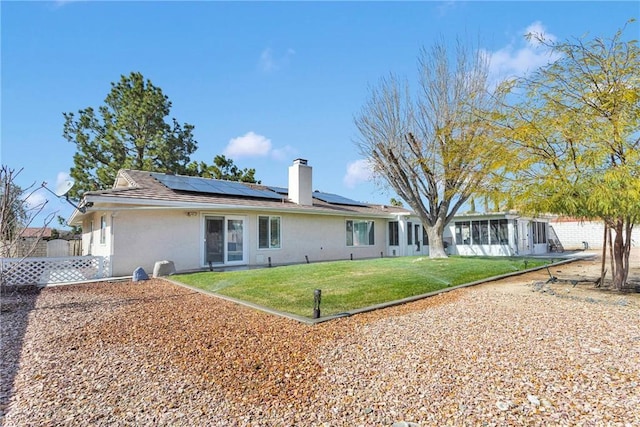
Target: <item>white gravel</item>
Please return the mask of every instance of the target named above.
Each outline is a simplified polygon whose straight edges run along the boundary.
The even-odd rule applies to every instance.
[[[322,426],[433,425],[585,425],[640,426],[640,315],[638,295],[604,295],[570,287],[541,292],[531,285],[533,274],[508,283],[490,284],[455,291],[422,301],[313,326],[299,324],[155,280],[139,284],[109,283],[48,288],[38,294],[4,298],[1,314],[2,350],[0,402],[4,425],[190,425]]]

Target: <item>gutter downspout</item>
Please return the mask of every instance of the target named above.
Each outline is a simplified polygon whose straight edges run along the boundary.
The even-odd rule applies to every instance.
[[[114,211],[116,212],[111,213],[110,240],[109,264],[108,271],[108,277],[113,277],[113,261],[115,252],[114,247],[115,249],[115,231],[114,233],[115,225],[115,218],[118,214],[118,211]]]

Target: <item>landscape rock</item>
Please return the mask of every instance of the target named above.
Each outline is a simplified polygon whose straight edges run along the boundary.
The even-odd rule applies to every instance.
[[[132,277],[132,281],[135,282],[144,281],[149,279],[148,275],[142,267],[137,267],[134,271]]]
[[[153,273],[153,278],[168,276],[176,273],[174,262],[167,260],[162,260],[164,261],[159,261],[155,263]]]

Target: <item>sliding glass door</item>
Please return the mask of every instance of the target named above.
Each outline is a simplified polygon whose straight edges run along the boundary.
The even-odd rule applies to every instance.
[[[204,261],[205,265],[212,265],[241,264],[245,263],[245,256],[246,245],[244,245],[245,237],[244,217],[227,217],[207,216],[205,219],[205,240]]]

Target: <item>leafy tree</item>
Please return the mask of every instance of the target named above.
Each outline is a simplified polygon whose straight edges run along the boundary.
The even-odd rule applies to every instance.
[[[483,119],[483,115],[497,107],[500,98],[498,93],[491,93],[488,81],[488,58],[477,50],[472,53],[458,41],[453,62],[444,43],[440,40],[430,50],[422,49],[419,58],[419,89],[414,97],[410,95],[408,85],[392,75],[381,80],[379,86],[370,90],[370,97],[355,120],[360,135],[357,143],[362,154],[371,160],[378,177],[389,186],[420,216],[428,235],[430,257],[446,257],[443,242],[444,228],[470,196],[483,188],[491,171],[505,159],[499,153],[500,147],[492,140],[492,122]]]
[[[396,198],[391,198],[390,201],[390,205],[392,206],[399,207],[403,207],[403,204],[401,200],[397,200]]]
[[[188,165],[186,174],[210,178],[225,180],[246,182],[249,183],[261,183],[255,180],[255,169],[249,169],[245,168],[241,170],[234,164],[232,159],[228,159],[223,155],[217,155],[214,159],[212,165],[208,165],[204,162],[193,162]]]
[[[57,221],[60,226],[66,227],[69,229],[63,232],[65,236],[72,235],[78,235],[82,233],[82,227],[80,226],[72,225],[68,225],[67,223],[67,219],[59,215],[57,217]]]
[[[110,188],[119,169],[126,168],[180,174],[186,173],[191,154],[196,150],[197,144],[192,133],[194,127],[189,124],[180,125],[174,117],[169,124],[165,119],[169,114],[172,105],[167,96],[140,73],[133,72],[128,76],[122,76],[119,82],[111,84],[111,91],[96,112],[91,106],[79,111],[77,117],[72,113],[64,113],[65,121],[63,135],[67,140],[76,144],[77,148],[70,174],[76,183],[70,193],[70,197],[77,197],[85,191]]]
[[[519,209],[541,213],[553,213],[587,219],[601,219],[615,234],[613,241],[613,286],[617,289],[624,287],[628,276],[631,232],[640,215],[640,51],[636,40],[624,41],[622,28],[612,38],[576,39],[558,42],[547,40],[541,35],[529,35],[559,55],[559,59],[531,75],[516,82],[513,93],[519,99],[505,117],[507,141],[513,145],[513,180],[510,190]]]

